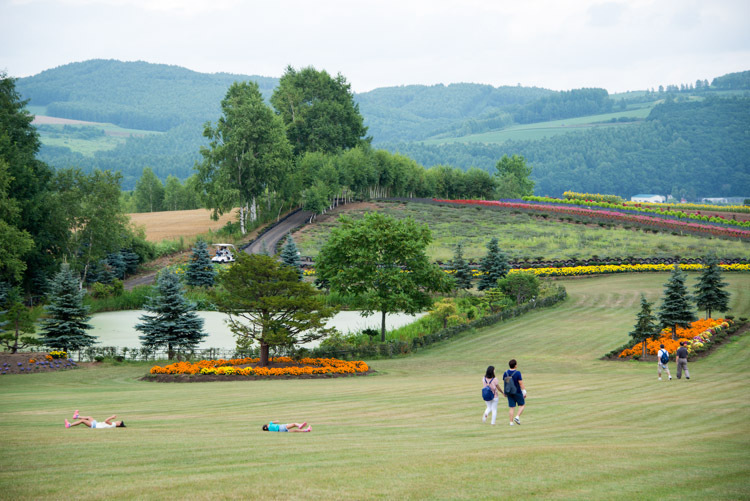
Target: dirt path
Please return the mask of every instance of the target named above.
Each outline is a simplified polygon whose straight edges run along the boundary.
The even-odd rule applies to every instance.
[[[292,214],[277,224],[254,241],[251,245],[244,249],[248,254],[258,254],[262,252],[264,248],[270,253],[274,253],[276,244],[290,232],[299,226],[304,225],[310,218],[313,212],[305,211],[299,211]]]

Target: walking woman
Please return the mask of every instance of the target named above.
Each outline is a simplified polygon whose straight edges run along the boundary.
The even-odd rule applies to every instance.
[[[483,397],[487,407],[483,415],[482,421],[486,423],[487,416],[492,413],[491,424],[495,425],[497,413],[497,408],[500,394],[502,394],[498,384],[498,380],[495,375],[494,366],[489,366],[483,379]],[[489,392],[484,389],[488,388]],[[491,396],[491,400],[487,398]]]

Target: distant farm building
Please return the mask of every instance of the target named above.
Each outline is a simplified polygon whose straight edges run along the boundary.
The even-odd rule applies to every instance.
[[[661,195],[653,194],[639,194],[631,197],[631,201],[635,202],[652,203],[662,203],[666,202],[666,197]]]
[[[702,198],[701,201],[702,203],[721,204],[728,204],[729,202],[730,201],[726,198],[718,197],[714,198]]]

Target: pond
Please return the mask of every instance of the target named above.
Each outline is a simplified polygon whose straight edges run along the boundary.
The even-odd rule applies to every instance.
[[[94,314],[90,322],[93,328],[86,333],[98,337],[97,347],[110,346],[133,348],[139,348],[141,344],[139,338],[140,332],[135,329],[135,325],[140,323],[139,316],[149,313],[144,310],[128,310]],[[225,323],[226,315],[220,312],[198,311],[199,316],[204,319],[204,331],[209,335],[199,345],[198,349],[216,348],[230,350],[235,349],[235,338]],[[364,317],[357,311],[342,311],[337,314],[327,323],[327,327],[335,327],[342,333],[356,332],[366,328],[374,328],[379,329],[381,316],[377,313],[368,317]],[[397,313],[386,315],[386,328],[391,330],[411,323],[425,314],[411,315]],[[308,348],[316,346],[318,342],[303,345]]]

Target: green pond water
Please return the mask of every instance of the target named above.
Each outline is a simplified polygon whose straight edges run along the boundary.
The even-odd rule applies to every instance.
[[[93,328],[86,333],[98,337],[97,346],[110,346],[136,348],[141,347],[139,338],[140,332],[135,329],[135,325],[140,323],[139,316],[149,313],[143,310],[129,310],[127,311],[108,312],[94,314],[90,322]],[[204,319],[204,330],[209,336],[199,345],[199,349],[216,348],[230,350],[235,348],[235,339],[225,322],[226,317],[223,313],[206,311],[199,311],[199,316]],[[356,311],[345,311],[339,313],[328,322],[327,327],[336,327],[339,331],[344,333],[361,331],[366,328],[380,328],[380,313],[365,317]],[[394,329],[413,322],[423,315],[388,314],[386,318],[386,325],[388,330]],[[317,342],[304,345],[309,348],[315,346]]]

